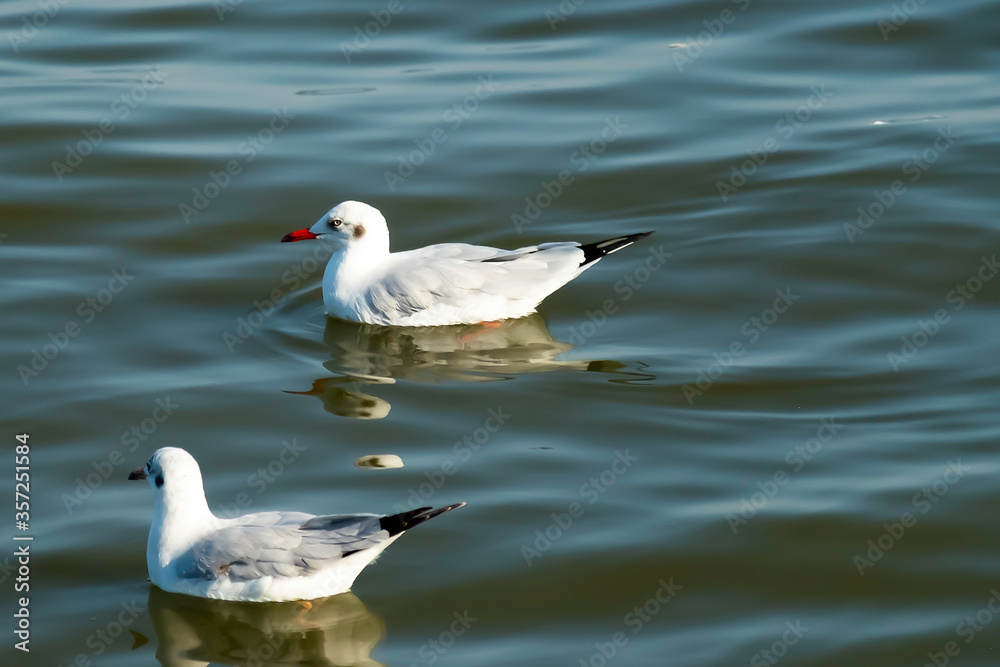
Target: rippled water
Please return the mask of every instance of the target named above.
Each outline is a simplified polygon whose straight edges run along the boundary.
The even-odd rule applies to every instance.
[[[26,657],[4,641],[2,664],[84,664],[593,665],[993,665],[998,644],[997,450],[997,133],[1000,12],[987,0],[810,3],[775,0],[545,3],[162,1],[138,6],[77,0],[3,3],[0,231],[4,438],[29,432],[32,447],[32,653]],[[210,504],[221,512],[283,508],[316,512],[385,511],[417,502],[469,504],[408,534],[360,577],[352,594],[324,601],[304,616],[296,606],[211,603],[150,590],[143,557],[152,499],[125,474],[165,444],[184,446],[202,462]],[[591,240],[651,228],[657,234],[599,264],[545,302],[539,315],[496,328],[388,329],[328,321],[317,288],[325,255],[319,245],[277,243],[344,198],[368,201],[387,215],[396,249],[455,240],[509,247],[550,240]],[[13,600],[12,543],[0,556],[3,598]],[[402,469],[355,466],[360,456],[399,455]]]

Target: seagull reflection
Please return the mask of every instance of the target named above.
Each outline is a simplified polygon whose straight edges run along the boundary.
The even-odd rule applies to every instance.
[[[393,383],[397,379],[421,382],[456,380],[472,382],[506,379],[519,374],[568,370],[618,372],[625,365],[611,361],[566,360],[559,357],[573,349],[572,345],[555,340],[540,315],[534,314],[526,317],[484,324],[431,327],[389,327],[353,324],[328,317],[323,337],[332,357],[322,365],[336,375],[315,380],[310,390],[286,392],[319,397],[327,411],[337,415],[366,419],[380,419],[387,415],[391,406],[385,400],[368,394],[376,385]]]
[[[384,635],[384,625],[354,594],[348,593],[313,601],[307,610],[301,603],[246,603],[210,600],[164,592],[153,585],[150,590],[149,609],[159,644],[155,656],[163,667],[191,667],[211,664],[234,665],[303,665],[382,666],[370,657],[370,653]]]
[[[290,394],[316,396],[320,398],[326,410],[336,415],[361,419],[382,419],[389,413],[391,406],[387,401],[357,390],[363,384],[373,381],[369,379],[353,378],[340,376],[317,379],[309,391],[285,391]]]

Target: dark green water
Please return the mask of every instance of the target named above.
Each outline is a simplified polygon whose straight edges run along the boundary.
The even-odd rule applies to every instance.
[[[8,615],[0,663],[37,665],[372,664],[399,665],[925,665],[995,665],[1000,638],[1000,577],[996,255],[1000,10],[989,0],[649,2],[297,2],[164,0],[138,4],[3,2],[0,94],[0,294],[5,498],[13,494],[14,434],[31,435],[31,654],[16,652]],[[468,501],[468,507],[414,530],[361,575],[351,595],[325,601],[303,617],[293,607],[211,604],[150,591],[144,560],[152,495],[124,478],[156,448],[181,445],[200,459],[212,507],[347,512]],[[508,247],[555,240],[597,240],[627,231],[657,230],[654,236],[602,262],[545,302],[539,315],[495,329],[392,330],[327,321],[318,288],[324,256],[319,245],[277,243],[345,198],[370,202],[386,214],[396,250],[456,240]],[[12,540],[0,553],[0,590],[14,612]],[[405,467],[380,471],[353,465],[369,454],[397,454]]]

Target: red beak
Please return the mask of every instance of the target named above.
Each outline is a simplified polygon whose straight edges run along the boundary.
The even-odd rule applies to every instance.
[[[292,242],[318,238],[318,235],[314,234],[307,229],[302,229],[285,235],[281,240],[281,242]]]

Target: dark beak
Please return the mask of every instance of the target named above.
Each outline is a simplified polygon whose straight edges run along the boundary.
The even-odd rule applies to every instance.
[[[281,242],[293,242],[298,241],[318,238],[318,235],[314,234],[307,229],[302,229],[285,235],[281,240]]]
[[[138,468],[130,473],[128,477],[129,480],[145,480],[146,476],[144,468]]]

